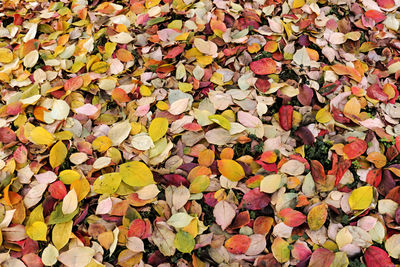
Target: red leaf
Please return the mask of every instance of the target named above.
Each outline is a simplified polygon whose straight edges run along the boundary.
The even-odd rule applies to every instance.
[[[172,59],[176,57],[184,51],[185,44],[177,46],[176,46],[172,48],[168,51],[168,54],[163,58],[166,59]]]
[[[255,86],[260,92],[264,93],[269,89],[271,84],[270,83],[269,81],[265,79],[259,79],[261,78],[257,79],[256,84],[255,82]]]
[[[251,240],[248,236],[244,235],[234,235],[225,242],[225,246],[228,251],[229,252],[233,254],[244,254],[248,249],[250,245],[251,241]]]
[[[273,172],[277,173],[277,167],[276,163],[264,163],[264,162],[260,160],[256,160],[257,163],[264,169],[269,172]]]
[[[8,127],[1,127],[0,130],[0,142],[6,143],[10,143],[16,141],[16,136],[15,132]]]
[[[26,162],[27,160],[28,151],[27,150],[25,146],[21,145],[15,151],[13,155],[14,158],[16,162],[22,164]]]
[[[323,165],[318,161],[316,160],[311,160],[311,173],[314,180],[317,184],[324,184],[326,180],[326,176]]]
[[[249,211],[245,210],[247,211],[240,212],[235,218],[233,222],[230,227],[232,229],[237,229],[242,227],[246,225],[250,222],[250,218]]]
[[[395,1],[393,0],[377,0],[377,5],[378,3],[379,7],[386,9],[389,9],[395,6]]]
[[[80,76],[76,76],[78,77],[71,78],[65,82],[64,87],[65,91],[69,91],[67,90],[73,91],[77,90],[82,87],[82,86],[84,82],[83,78]]]
[[[349,118],[345,117],[343,113],[337,108],[334,106],[332,106],[331,109],[332,115],[335,121],[342,123],[349,123],[351,120]]]
[[[267,206],[270,202],[270,197],[266,194],[262,192],[261,193],[259,188],[254,188],[256,189],[251,190],[244,195],[242,199],[241,203],[238,208],[244,208],[250,210],[259,210]]]
[[[343,149],[343,151],[347,156],[350,159],[354,159],[362,155],[367,149],[367,144],[365,141],[355,137],[349,137],[347,141],[351,143],[345,145]]]
[[[187,187],[189,186],[189,181],[188,183],[187,179],[180,175],[176,174],[168,174],[163,176],[165,180],[166,180],[168,185],[173,185],[178,186],[183,185]]]
[[[309,247],[308,249],[307,243],[303,242],[296,242],[292,251],[292,256],[296,259],[300,261],[307,259],[312,253],[312,252]]]
[[[400,203],[400,186],[396,186],[390,190],[387,194],[385,198],[386,199],[390,199],[398,203],[399,205]]]
[[[389,101],[388,100],[388,95],[384,93],[384,92],[381,87],[377,84],[374,84],[367,88],[367,96],[374,99],[385,102]]]
[[[312,99],[314,95],[314,91],[309,87],[305,85],[299,87],[299,93],[297,96],[297,98],[301,104],[305,106],[309,106],[311,103]]]
[[[367,267],[382,267],[380,266],[390,267],[395,266],[392,262],[388,254],[382,249],[378,247],[374,246],[370,246],[365,252],[364,256]]]
[[[337,167],[336,180],[335,186],[339,183],[346,171],[350,168],[351,164],[351,160],[347,159],[343,158],[345,157],[340,157]]]
[[[59,181],[56,181],[50,185],[48,191],[49,191],[51,196],[55,199],[57,199],[62,200],[65,196],[67,194],[67,190],[66,187],[63,182]]]
[[[330,265],[333,261],[335,257],[335,254],[329,250],[324,248],[317,248],[312,255],[308,266],[311,267],[315,267],[330,266]]]
[[[311,131],[306,127],[304,126],[300,127],[299,127],[294,134],[300,138],[302,140],[303,144],[307,145],[311,145],[315,142],[315,138]]]
[[[397,136],[395,139],[395,144],[398,151],[400,151],[400,136]]]
[[[377,188],[378,192],[382,195],[387,195],[391,189],[395,187],[396,185],[396,184],[393,173],[389,170],[384,170],[382,175],[382,179],[380,184]]]
[[[364,13],[365,17],[372,19],[376,22],[374,23],[379,23],[385,20],[386,18],[385,14],[379,11],[375,10],[369,10]]]
[[[279,113],[279,121],[280,125],[285,131],[289,131],[292,127],[293,111],[293,106],[288,105],[284,105],[280,108]]]
[[[201,124],[200,126],[198,123],[189,123],[184,125],[183,126],[183,127],[185,130],[197,132],[202,130]]]
[[[392,145],[392,146],[388,148],[385,154],[386,157],[388,162],[392,161],[395,158],[399,155],[399,152],[395,145]]]
[[[28,267],[40,267],[44,266],[41,259],[37,254],[33,253],[28,253],[30,254],[25,254],[22,258],[22,260],[25,264]]]
[[[255,74],[260,75],[266,75],[276,73],[276,63],[273,59],[269,58],[262,58],[262,59],[255,61],[251,62],[250,64],[250,68]]]
[[[292,227],[296,227],[304,223],[305,222],[307,217],[305,215],[298,211],[294,210],[290,208],[285,208],[279,212],[279,217],[281,217],[286,225]]]
[[[142,238],[145,232],[146,226],[146,224],[144,220],[140,219],[136,219],[132,221],[129,227],[128,233],[128,237],[130,237],[134,236],[140,238]]]
[[[374,187],[378,187],[381,181],[382,177],[382,169],[373,169],[369,171],[367,175],[367,180],[366,178],[367,183],[374,186]]]
[[[8,104],[6,108],[6,111],[8,115],[18,115],[22,110],[22,103],[20,102],[13,102],[15,103]]]
[[[218,202],[218,200],[214,197],[215,193],[216,192],[211,192],[204,194],[204,202],[208,205],[212,207],[216,207],[215,206]]]

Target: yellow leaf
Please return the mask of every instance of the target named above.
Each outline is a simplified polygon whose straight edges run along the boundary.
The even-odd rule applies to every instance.
[[[122,180],[127,184],[131,186],[140,187],[142,187],[151,184],[155,184],[151,170],[143,163],[138,161],[134,161],[126,163],[120,165],[120,167],[119,171],[122,177]]]
[[[96,73],[103,73],[107,71],[109,67],[108,63],[104,62],[97,62],[93,64],[90,69],[92,69],[90,70]]]
[[[99,194],[111,194],[117,191],[118,188],[121,182],[121,177],[120,173],[107,173],[97,178],[93,185],[93,191]]]
[[[279,189],[282,185],[282,178],[281,174],[270,174],[272,175],[268,175],[263,178],[260,183],[260,191],[263,192],[269,193],[273,193]]]
[[[106,151],[112,146],[112,142],[110,138],[106,136],[98,136],[92,143],[92,148],[102,153]]]
[[[63,132],[58,132],[54,134],[55,138],[59,140],[68,140],[72,139],[73,136],[72,132],[68,131],[61,131]]]
[[[201,55],[196,57],[198,63],[205,67],[206,66],[212,63],[213,61],[213,60],[212,56],[205,56]],[[222,77],[222,74],[221,75]]]
[[[173,20],[172,22],[168,24],[168,28],[171,29],[175,29],[180,30],[182,28],[183,24],[182,20]]]
[[[327,107],[324,107],[317,112],[316,116],[316,120],[320,123],[327,123],[332,119],[332,115],[330,113],[327,109]]]
[[[151,8],[157,5],[162,1],[160,0],[146,0],[145,4],[146,8],[150,9]]]
[[[12,62],[12,61],[14,57],[14,56],[11,50],[7,48],[0,48],[0,63],[8,63]]]
[[[68,242],[70,238],[70,236],[72,232],[73,221],[71,219],[71,221],[63,223],[56,224],[53,229],[52,234],[52,241],[55,247],[59,250],[63,248]]]
[[[76,171],[72,170],[62,170],[59,175],[59,179],[65,184],[70,184],[74,182],[74,181],[79,179],[81,175]]]
[[[348,229],[349,228],[343,228],[337,233],[336,238],[336,242],[338,246],[339,250],[340,249],[346,245],[352,243],[353,239],[353,237],[351,233]]]
[[[294,9],[302,7],[305,3],[305,0],[294,0],[293,3],[292,9],[293,7]]]
[[[225,129],[229,131],[231,128],[231,126],[230,121],[221,115],[217,115],[219,114],[215,115],[211,115],[207,118],[210,120],[218,124]]]
[[[43,207],[42,205],[39,205],[30,213],[29,218],[26,224],[27,227],[32,225],[34,222],[39,221],[44,222]]]
[[[111,57],[112,55],[112,54],[116,48],[117,43],[116,45],[116,43],[107,42],[105,45],[105,53],[106,57]]]
[[[223,75],[220,73],[216,72],[215,71],[210,79],[210,81],[216,84],[221,86],[224,85],[223,79]]]
[[[280,237],[277,237],[274,241],[271,247],[271,248],[273,255],[278,262],[283,263],[289,261],[290,257],[290,254],[289,243],[288,243]]]
[[[152,91],[148,86],[142,85],[140,87],[140,94],[143,96],[151,96],[152,92]]]
[[[168,129],[168,120],[165,118],[159,117],[154,119],[153,119],[149,127],[149,132],[148,130],[149,135],[153,141],[154,142],[162,138],[166,133]]]
[[[168,110],[169,109],[169,105],[163,101],[158,101],[156,105],[157,108],[164,111],[164,110]]]
[[[54,138],[52,134],[51,134],[45,129],[41,127],[36,127],[31,131],[30,136],[30,138],[33,143],[39,145],[50,145],[54,142]]]
[[[352,191],[348,201],[349,205],[352,210],[362,210],[367,209],[370,205],[373,199],[373,188],[370,186],[363,186]]]
[[[32,224],[32,225],[27,227],[26,229],[26,233],[32,240],[39,241],[46,241],[47,231],[47,226],[44,222],[38,221],[37,221]]]
[[[219,171],[222,175],[230,180],[234,181],[238,181],[242,179],[245,175],[243,168],[240,164],[233,160],[226,159],[222,159],[217,161],[218,169]]]
[[[61,165],[64,161],[67,155],[68,151],[66,147],[62,141],[58,141],[52,148],[50,151],[49,161],[52,168],[55,168]]]
[[[191,183],[189,188],[190,192],[196,194],[196,193],[200,193],[207,189],[210,184],[210,178],[206,175],[202,175],[195,177]]]
[[[320,204],[318,205],[313,207],[309,212],[307,216],[307,222],[309,226],[310,230],[317,230],[321,228],[324,224],[327,218],[328,213],[327,212],[327,208],[326,204]]]
[[[71,189],[73,189],[75,190],[77,195],[78,201],[79,202],[85,198],[86,196],[90,191],[90,185],[86,178],[82,177],[84,178],[76,180],[71,183]]]
[[[85,63],[84,63],[80,61],[75,61],[71,68],[70,72],[73,73],[74,73],[78,72],[81,68],[85,66]]]
[[[352,115],[357,116],[360,114],[361,110],[361,105],[357,99],[358,98],[353,97],[345,104],[344,109],[344,114],[348,115]]]
[[[178,41],[185,41],[188,37],[190,33],[191,32],[188,32],[181,34],[177,36],[176,36],[175,40]]]
[[[194,239],[197,236],[198,232],[198,219],[196,218],[194,218],[188,225],[181,229],[184,231],[188,233],[193,236]]]
[[[182,92],[188,92],[192,90],[193,89],[193,85],[189,83],[185,83],[179,82],[178,87]]]

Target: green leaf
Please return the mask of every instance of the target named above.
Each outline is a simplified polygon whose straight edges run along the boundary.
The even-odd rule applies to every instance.
[[[189,253],[194,249],[195,243],[193,236],[188,233],[184,231],[179,231],[176,235],[174,241],[174,246],[181,252],[185,253]]]
[[[64,223],[69,221],[73,219],[78,212],[79,210],[79,208],[78,208],[70,214],[64,215],[62,211],[62,202],[57,205],[55,210],[50,214],[50,216],[48,224],[53,224]]]
[[[151,26],[157,24],[166,20],[166,17],[159,17],[151,19],[147,22],[147,26]]]

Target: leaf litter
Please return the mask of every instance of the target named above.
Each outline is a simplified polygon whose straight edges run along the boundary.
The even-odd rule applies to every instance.
[[[0,115],[0,264],[6,266],[195,266],[395,266],[400,264],[400,189],[398,182],[400,175],[400,111],[398,81],[400,75],[399,2],[394,0],[332,1],[266,1],[179,0],[65,1],[60,2],[5,0],[0,7],[0,76],[1,92]]]

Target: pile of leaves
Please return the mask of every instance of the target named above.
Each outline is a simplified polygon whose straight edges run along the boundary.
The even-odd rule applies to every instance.
[[[1,0],[0,8],[0,266],[44,266],[92,267],[103,266],[286,266],[375,267],[400,265],[400,104],[399,98],[400,53],[398,0],[369,0],[351,1],[329,0],[265,0],[243,1],[206,0],[116,0],[108,2],[96,0],[41,1]]]

